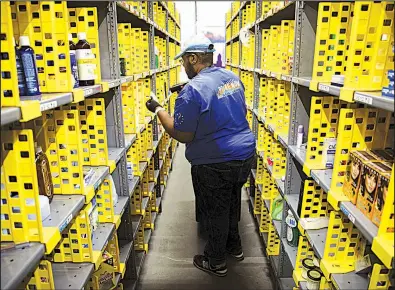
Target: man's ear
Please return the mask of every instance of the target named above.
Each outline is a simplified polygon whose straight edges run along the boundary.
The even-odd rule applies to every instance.
[[[193,54],[188,57],[190,57],[189,62],[193,65],[197,64],[198,60],[198,58],[196,54]]]

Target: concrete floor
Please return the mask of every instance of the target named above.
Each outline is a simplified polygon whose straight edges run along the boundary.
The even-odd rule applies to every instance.
[[[233,261],[229,256],[228,261],[228,275],[223,278],[212,276],[195,268],[192,263],[192,259],[195,254],[203,253],[205,242],[204,238],[199,235],[197,224],[195,219],[194,196],[190,172],[190,165],[185,158],[185,145],[180,145],[177,150],[172,172],[164,196],[162,214],[157,218],[155,229],[151,238],[149,249],[137,287],[138,290],[193,290],[197,289],[212,290],[232,290],[273,289],[270,277],[270,268],[252,216],[248,211],[248,202],[246,194],[243,194],[242,213],[242,219],[240,223],[240,230],[245,258],[242,262]]]

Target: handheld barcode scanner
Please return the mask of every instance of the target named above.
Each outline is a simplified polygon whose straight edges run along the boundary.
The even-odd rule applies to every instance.
[[[182,89],[188,82],[182,82],[184,83],[180,83],[175,85],[170,88],[170,92],[172,93],[177,92],[175,93],[179,93]]]

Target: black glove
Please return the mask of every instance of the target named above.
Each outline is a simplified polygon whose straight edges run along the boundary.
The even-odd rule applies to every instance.
[[[153,113],[155,113],[155,112],[157,108],[157,107],[161,107],[161,105],[155,100],[151,97],[150,98],[146,103],[146,105],[147,109]]]

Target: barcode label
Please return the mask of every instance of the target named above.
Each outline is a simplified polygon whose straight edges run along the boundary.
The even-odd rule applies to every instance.
[[[354,98],[355,101],[367,104],[372,105],[372,99],[373,101],[372,97],[362,95],[358,94],[356,94],[355,93]]]
[[[330,88],[328,85],[319,84],[319,87],[318,87],[320,91],[327,92],[329,92]]]
[[[84,90],[84,94],[85,98],[87,96],[93,95],[93,89],[91,88],[87,89]]]
[[[62,232],[67,226],[71,221],[72,219],[72,214],[70,215],[66,218],[65,222],[60,225],[59,227],[59,231]]]
[[[341,204],[340,207],[341,211],[347,216],[352,223],[355,223],[355,217],[345,208],[343,204]]]
[[[52,102],[43,103],[45,104],[40,104],[40,110],[43,111],[49,110],[57,107],[57,101],[50,101]]]

